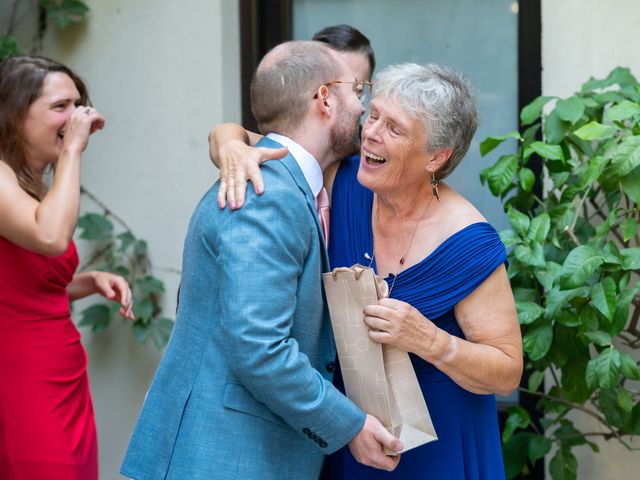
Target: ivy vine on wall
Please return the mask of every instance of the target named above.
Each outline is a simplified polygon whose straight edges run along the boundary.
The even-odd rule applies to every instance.
[[[122,324],[129,324],[134,338],[138,343],[143,344],[150,340],[159,350],[166,345],[173,326],[173,320],[163,315],[161,304],[165,288],[163,281],[152,274],[152,267],[146,241],[135,236],[131,227],[111,209],[82,185],[81,194],[85,199],[89,199],[100,208],[99,212],[85,213],[79,217],[77,235],[91,246],[87,259],[80,264],[79,271],[94,270],[110,271],[126,278],[132,288],[134,302],[133,309],[136,319],[134,323],[122,318]],[[81,0],[14,0],[11,7],[8,23],[4,33],[0,38],[0,60],[25,53],[15,35],[17,27],[26,19],[37,16],[37,27],[30,43],[29,53],[36,54],[42,50],[44,38],[49,22],[63,30],[73,24],[85,22],[90,8]],[[118,317],[118,305],[114,302],[107,302],[102,299],[80,311],[80,326],[89,327],[95,333],[106,330],[114,319]]]

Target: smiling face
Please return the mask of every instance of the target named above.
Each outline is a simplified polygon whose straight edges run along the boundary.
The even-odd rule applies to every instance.
[[[430,164],[437,156],[427,151],[427,136],[422,122],[407,113],[400,103],[390,97],[380,96],[371,101],[369,114],[365,122],[362,133],[362,151],[358,179],[361,184],[376,192],[386,193],[404,189],[412,182],[426,182]]]
[[[76,105],[80,103],[80,94],[74,82],[67,74],[59,72],[52,72],[46,75],[43,85],[42,93],[30,106],[23,124],[22,132],[26,161],[35,168],[39,169],[56,162],[62,150],[65,125],[71,114],[75,109]]]

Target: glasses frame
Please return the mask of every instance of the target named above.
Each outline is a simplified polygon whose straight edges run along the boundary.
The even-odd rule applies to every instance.
[[[328,82],[321,85],[322,86],[328,87],[332,85],[339,84],[347,84],[354,85],[354,90],[357,85],[361,85],[364,93],[364,87],[367,86],[369,87],[369,94],[365,95],[363,99],[360,95],[359,97],[361,102],[364,106],[369,101],[370,93],[373,87],[373,82],[364,80],[358,81],[348,81],[336,80],[332,80]],[[315,93],[314,98],[318,97]]]

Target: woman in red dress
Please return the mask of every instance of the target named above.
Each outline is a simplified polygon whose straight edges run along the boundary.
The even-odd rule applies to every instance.
[[[67,67],[45,58],[22,56],[8,59],[0,63],[0,480],[94,480],[98,477],[96,432],[86,367],[86,354],[80,342],[80,336],[70,317],[69,302],[96,293],[120,303],[120,313],[132,319],[130,288],[123,278],[104,272],[75,273],[79,260],[72,239],[79,213],[80,161],[90,135],[104,126],[104,118],[95,109],[87,106],[88,96],[83,82]],[[55,175],[49,191],[43,183],[43,172],[55,164]]]

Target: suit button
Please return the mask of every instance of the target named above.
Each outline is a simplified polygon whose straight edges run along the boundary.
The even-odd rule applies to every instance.
[[[328,362],[325,367],[327,372],[332,373],[334,373],[336,366],[334,362]]]

